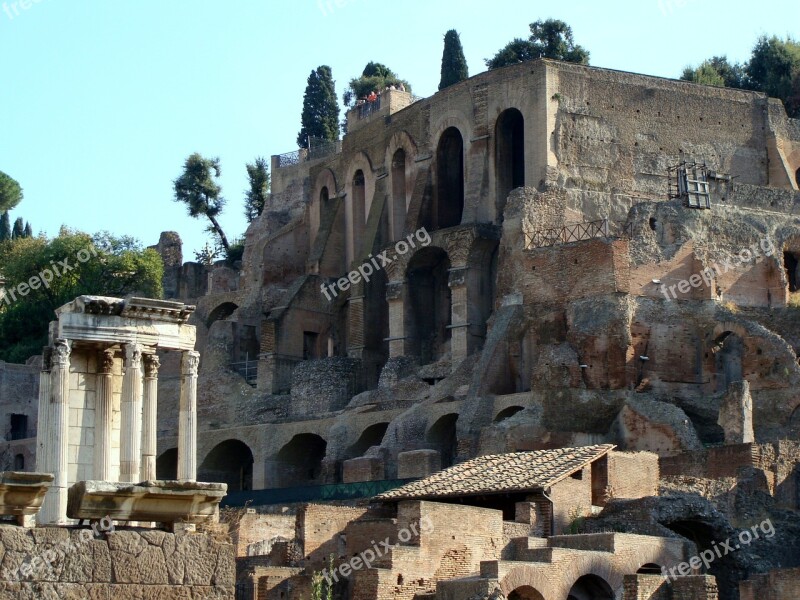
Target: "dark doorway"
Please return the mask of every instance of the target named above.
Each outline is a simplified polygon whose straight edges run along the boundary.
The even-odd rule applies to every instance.
[[[569,592],[567,600],[614,600],[615,597],[613,591],[606,581],[595,575],[585,575],[578,579]]]
[[[798,275],[798,258],[793,253],[785,251],[783,254],[785,271],[790,292],[796,292],[800,287],[800,283]]]
[[[410,335],[412,351],[419,359],[422,366],[442,358],[449,350],[451,313],[451,294],[448,281],[449,275],[450,261],[445,251],[436,247],[427,247],[416,253],[410,262],[407,271],[412,318]]]
[[[363,235],[366,221],[366,211],[365,204],[366,200],[365,179],[363,171],[357,170],[354,176],[352,184],[352,207],[353,247],[354,259],[358,259],[361,256]]]
[[[717,392],[725,392],[731,383],[738,382],[743,380],[743,368],[742,364],[744,349],[744,343],[741,337],[729,331],[720,335],[715,341],[715,360],[717,383]]]
[[[395,153],[392,159],[392,169],[391,173],[392,179],[392,225],[391,240],[397,240],[403,236],[406,214],[406,152],[402,149],[398,149]]]
[[[440,451],[442,468],[446,468],[452,465],[457,453],[457,433],[456,426],[459,415],[455,413],[451,413],[440,417],[430,428],[426,434],[426,441],[431,448]]]
[[[532,587],[528,586],[521,586],[511,592],[508,597],[508,600],[544,600],[542,594]]]
[[[317,434],[306,433],[295,435],[292,440],[282,447],[277,456],[278,468],[277,477],[278,487],[286,487],[310,485],[321,483],[320,479],[322,474],[322,462],[326,454],[327,442]]]
[[[386,422],[372,425],[366,428],[362,433],[358,440],[353,445],[349,447],[346,453],[346,458],[355,458],[363,456],[371,447],[380,445],[390,423]]]
[[[434,229],[441,229],[459,225],[462,219],[464,204],[464,148],[463,139],[459,130],[454,127],[450,127],[441,135],[436,154],[437,164],[436,208],[434,212],[436,218]]]
[[[28,438],[28,419],[27,415],[17,414],[10,414],[10,434],[9,436],[11,440],[18,440]]]
[[[223,442],[213,448],[198,469],[198,479],[202,481],[227,483],[229,492],[252,490],[253,465],[254,461],[252,452],[246,444],[238,440],[231,439]]]
[[[503,214],[508,194],[514,189],[525,185],[524,118],[519,110],[513,108],[502,112],[497,121],[496,128],[495,162],[497,183],[497,189],[498,223],[502,222]]]
[[[156,460],[156,478],[159,480],[177,480],[178,448],[172,448],[162,453]]]

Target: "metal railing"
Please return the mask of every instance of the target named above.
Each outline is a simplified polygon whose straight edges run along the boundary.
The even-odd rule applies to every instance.
[[[282,154],[277,156],[277,168],[283,168],[299,164],[302,162],[301,154],[304,154],[304,149],[298,149],[298,150]]]
[[[249,501],[249,506],[256,506],[287,503],[316,501],[345,500],[364,498],[370,498],[385,492],[399,487],[417,479],[397,479],[393,480],[384,480],[313,486],[303,486],[232,492],[226,495],[221,502],[221,507],[244,507]]]
[[[308,150],[306,160],[311,161],[341,152],[341,141],[339,140],[332,141],[320,138],[312,137],[310,136],[308,140]]]
[[[246,381],[246,382],[252,386],[256,386],[258,367],[258,360],[249,360],[249,357],[242,361],[229,363],[229,367],[243,377]]]
[[[608,219],[580,223],[557,228],[544,229],[530,233],[525,233],[525,250],[547,247],[599,238],[609,239],[615,237],[631,239],[634,233],[634,226],[633,222],[617,226],[618,234],[611,234]]]

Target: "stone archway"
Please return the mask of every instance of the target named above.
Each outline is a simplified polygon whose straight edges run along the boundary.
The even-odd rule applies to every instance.
[[[427,431],[425,435],[425,440],[427,444],[440,453],[442,468],[446,468],[452,465],[457,453],[457,423],[459,416],[457,413],[451,413],[438,418]]]
[[[436,181],[434,209],[434,229],[442,229],[460,225],[463,215],[465,195],[464,143],[462,133],[455,127],[449,127],[442,134],[439,140],[436,153]]]
[[[312,485],[321,484],[323,477],[323,460],[326,456],[327,442],[317,434],[309,433],[296,434],[288,443],[286,443],[277,454],[275,463],[276,471],[275,475],[276,483],[275,487],[287,487]]]
[[[446,252],[440,247],[428,246],[415,254],[409,262],[406,272],[408,287],[410,310],[410,327],[406,334],[412,353],[419,358],[421,366],[442,359],[449,351],[449,344],[451,337],[451,294],[449,283],[450,260]]]
[[[525,586],[521,586],[512,591],[508,596],[508,600],[545,600],[543,595],[534,588],[526,585]]]
[[[524,119],[522,114],[517,108],[511,108],[502,112],[496,121],[495,132],[495,165],[496,183],[497,223],[502,223],[507,196],[512,190],[525,185],[525,156]]]
[[[202,462],[198,470],[198,477],[200,481],[227,483],[229,492],[245,491],[253,489],[253,468],[254,460],[252,451],[245,443],[235,439],[230,439],[216,445],[208,454]]]
[[[567,600],[614,600],[615,597],[614,592],[608,583],[602,578],[593,574],[589,574],[581,577],[574,583],[567,596]]]

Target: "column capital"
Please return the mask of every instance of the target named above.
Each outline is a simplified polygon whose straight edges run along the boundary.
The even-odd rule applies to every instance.
[[[139,369],[141,366],[142,350],[142,346],[138,344],[123,344],[122,346],[125,368]]]
[[[198,372],[200,357],[200,352],[192,350],[183,352],[182,359],[182,374],[185,376],[197,376]]]
[[[112,374],[113,370],[115,352],[112,349],[108,348],[100,351],[100,359],[99,363],[100,369],[99,373],[104,375],[108,375]]]
[[[50,363],[51,368],[54,367],[69,367],[69,359],[71,351],[71,346],[69,340],[60,338],[55,340],[51,348]]]
[[[160,366],[160,360],[158,356],[154,354],[148,354],[143,357],[145,372],[145,378],[150,379],[157,379]]]

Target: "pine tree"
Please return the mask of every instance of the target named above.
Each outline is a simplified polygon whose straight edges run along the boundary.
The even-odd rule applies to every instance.
[[[8,212],[3,212],[0,216],[0,242],[10,240],[12,236],[12,232],[11,228],[10,219]]]
[[[245,215],[249,223],[256,219],[262,213],[269,195],[270,177],[267,160],[262,157],[258,157],[253,164],[249,163],[246,166],[250,188],[246,191],[245,206]]]
[[[308,137],[315,137],[334,142],[339,136],[339,107],[330,66],[323,65],[312,71],[308,78],[303,103],[303,108],[301,118],[301,129],[297,138],[298,147],[308,147]]]
[[[24,237],[24,220],[20,217],[15,220],[14,225],[12,231],[12,239],[20,239]]]
[[[467,64],[458,32],[455,30],[450,30],[445,34],[441,70],[441,78],[439,86],[439,90],[469,78]]]
[[[24,237],[29,238],[33,237],[33,234],[32,227],[29,222],[26,221],[24,232]]]

